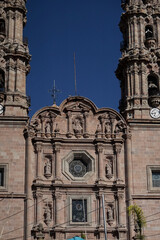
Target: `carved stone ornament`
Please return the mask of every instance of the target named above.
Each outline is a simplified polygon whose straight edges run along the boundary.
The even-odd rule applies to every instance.
[[[119,120],[116,125],[115,128],[114,132],[118,134],[118,133],[123,132],[125,127],[123,121],[121,120]]]
[[[52,219],[52,210],[51,206],[47,204],[45,207],[44,212],[44,221],[47,226],[49,225]]]
[[[34,239],[41,240],[45,239],[45,237],[43,225],[44,224],[40,223],[38,224],[33,226],[32,230],[31,231],[31,235],[34,236]]]

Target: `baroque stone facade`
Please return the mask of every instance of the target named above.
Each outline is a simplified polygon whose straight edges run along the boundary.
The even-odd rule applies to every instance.
[[[121,46],[122,55],[116,73],[121,83],[122,94],[120,104],[120,113],[112,109],[106,108],[99,109],[87,98],[78,96],[70,97],[63,101],[59,107],[55,105],[43,108],[36,112],[30,121],[28,117],[29,102],[26,93],[26,77],[30,68],[29,64],[30,58],[27,42],[23,40],[23,27],[26,22],[26,15],[25,0],[2,0],[0,4],[0,140],[0,238],[4,240],[9,239],[35,239],[39,240],[46,239],[68,239],[78,235],[85,234],[88,239],[104,239],[104,228],[102,202],[102,196],[104,196],[104,206],[106,218],[107,232],[108,239],[129,240],[136,236],[134,223],[127,213],[127,207],[135,203],[143,209],[147,224],[143,232],[148,239],[159,240],[159,234],[160,177],[160,160],[159,153],[160,131],[159,109],[160,83],[159,74],[160,52],[160,0],[122,0],[122,7],[124,11],[121,17],[120,26],[124,40]]]

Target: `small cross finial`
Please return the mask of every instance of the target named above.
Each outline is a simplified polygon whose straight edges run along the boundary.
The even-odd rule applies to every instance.
[[[51,95],[53,99],[53,104],[56,104],[57,94],[61,92],[58,88],[57,90],[55,84],[55,79],[54,81],[54,84],[52,89],[49,90],[50,93],[51,91]]]

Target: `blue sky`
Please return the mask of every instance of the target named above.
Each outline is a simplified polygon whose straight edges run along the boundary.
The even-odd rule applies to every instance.
[[[120,84],[114,73],[117,67],[118,61],[121,55],[120,50],[120,42],[122,38],[118,25],[122,11],[120,0],[48,0],[27,0],[27,7],[28,11],[27,15],[28,21],[24,31],[24,36],[28,37],[30,53],[32,56],[30,73],[27,78],[27,93],[31,98],[31,110],[30,115],[32,116],[36,111],[45,106],[50,106],[54,103],[49,91],[53,86],[53,81],[56,80],[56,87],[63,92],[59,94],[57,100],[57,106],[70,95],[75,96],[74,77],[74,60],[73,55],[75,50],[76,56],[77,90],[77,94],[89,98],[99,107],[109,107],[118,110],[118,105],[120,97]]]

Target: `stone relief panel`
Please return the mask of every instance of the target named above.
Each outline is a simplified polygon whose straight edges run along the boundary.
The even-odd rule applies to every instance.
[[[47,108],[47,110],[33,117],[31,121],[31,126],[35,136],[38,137],[50,138],[54,136],[59,132],[58,123],[55,123],[55,120],[57,116],[52,110],[48,110]]]
[[[117,116],[114,114],[110,112],[106,112],[98,117],[99,123],[97,125],[96,133],[96,137],[101,138],[99,137],[106,138],[111,138],[122,137],[123,133],[125,132],[126,126],[126,125],[123,120],[122,120]]]

